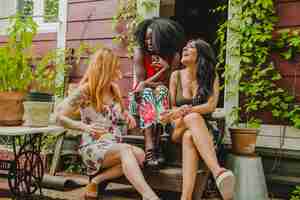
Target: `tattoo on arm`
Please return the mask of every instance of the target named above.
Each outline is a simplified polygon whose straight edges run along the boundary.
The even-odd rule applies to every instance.
[[[56,111],[57,115],[57,118],[60,124],[67,128],[78,130],[83,130],[83,123],[80,121],[74,120],[71,118],[74,113],[79,109],[83,102],[84,101],[82,92],[78,89],[68,96],[58,107]]]

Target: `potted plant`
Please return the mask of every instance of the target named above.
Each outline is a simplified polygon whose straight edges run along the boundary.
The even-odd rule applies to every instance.
[[[8,40],[6,44],[0,47],[0,114],[0,125],[18,125],[22,124],[23,108],[22,102],[28,89],[32,79],[31,66],[29,62],[31,58],[31,50],[32,40],[37,30],[37,25],[32,18],[28,17],[25,18],[18,14],[15,16],[10,18],[10,25],[7,31],[8,35]]]
[[[58,62],[59,60],[60,50],[56,50],[48,53],[41,58],[36,59],[32,61],[32,80],[30,90],[26,97],[26,99],[23,104],[24,104],[24,125],[29,126],[37,126],[35,127],[43,126],[47,126],[49,123],[50,115],[53,110],[54,102],[54,96],[57,95],[57,91],[56,80],[56,74],[63,73],[68,65]]]

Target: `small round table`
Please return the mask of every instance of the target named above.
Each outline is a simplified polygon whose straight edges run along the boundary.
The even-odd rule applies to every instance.
[[[0,160],[0,170],[8,170],[8,181],[10,189],[12,193],[17,199],[20,197],[27,197],[32,195],[39,189],[42,194],[41,185],[44,173],[44,169],[42,160],[40,154],[41,150],[42,136],[43,134],[64,132],[64,128],[56,126],[40,127],[28,127],[22,126],[10,127],[6,127],[0,126],[0,136],[5,136],[11,138],[11,144],[13,148],[14,160]]]

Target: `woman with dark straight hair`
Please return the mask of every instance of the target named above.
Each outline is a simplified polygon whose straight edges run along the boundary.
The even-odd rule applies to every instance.
[[[175,127],[174,131],[172,135],[172,141],[182,143],[183,161],[183,186],[181,200],[191,200],[196,178],[199,158],[201,157],[211,171],[216,181],[219,190],[224,200],[230,200],[233,196],[235,179],[231,171],[221,167],[218,162],[215,150],[214,141],[220,138],[218,134],[212,130],[212,126],[208,120],[211,114],[215,109],[217,105],[219,96],[219,79],[215,67],[216,61],[214,53],[210,45],[201,39],[197,39],[188,42],[183,49],[181,63],[186,67],[181,70],[174,71],[171,76],[170,81],[170,93],[172,109],[162,114],[160,118],[162,122],[173,122]]]

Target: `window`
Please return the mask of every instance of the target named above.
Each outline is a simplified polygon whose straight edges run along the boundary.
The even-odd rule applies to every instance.
[[[9,23],[8,15],[9,16],[14,15],[16,11],[17,5],[17,1],[15,0],[1,0],[0,13],[0,35],[5,35],[5,31]]]
[[[18,9],[26,15],[31,15],[39,25],[39,32],[56,32],[57,30],[57,20],[58,16],[59,0],[18,0]]]
[[[38,24],[39,26],[38,32],[57,32],[58,23],[58,18],[59,0],[1,0],[0,13],[0,34],[4,34],[9,22],[8,17],[15,14],[17,11],[22,12],[26,15],[32,16]]]

